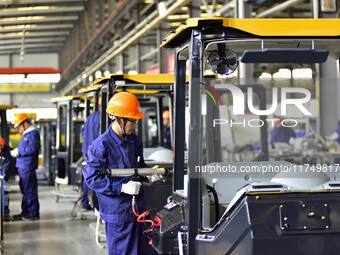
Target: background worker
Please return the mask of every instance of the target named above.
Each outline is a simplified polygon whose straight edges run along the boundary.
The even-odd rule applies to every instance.
[[[7,145],[2,137],[0,137],[0,155],[2,158],[1,160],[2,172],[4,175],[4,180],[7,181],[8,181],[9,172],[10,170],[10,166],[12,158],[9,145]],[[8,191],[6,191],[6,185],[5,188],[5,200],[4,213],[5,221],[9,216],[10,211],[9,208],[9,202]]]
[[[100,214],[105,223],[108,251],[109,255],[117,254],[124,255],[152,254],[152,250],[145,235],[142,234],[145,229],[144,224],[136,222],[137,218],[132,211],[132,196],[136,196],[136,206],[139,213],[144,212],[146,202],[144,196],[144,189],[140,182],[132,181],[129,177],[123,178],[107,178],[98,175],[98,172],[108,169],[137,168],[142,168],[146,166],[143,156],[143,146],[139,139],[133,132],[138,120],[144,117],[144,113],[141,110],[139,102],[134,94],[126,92],[121,92],[114,95],[110,100],[106,111],[113,122],[107,130],[93,142],[88,151],[88,159],[83,171],[84,176],[88,186],[96,192],[98,198]]]
[[[337,146],[340,147],[340,121],[338,121],[338,125],[337,127],[330,137],[329,137],[331,141],[337,142]]]
[[[337,147],[340,148],[340,121],[338,121],[338,125],[337,127],[329,138],[332,142],[335,142]],[[340,157],[335,157],[334,159],[334,163],[337,164],[339,164],[340,162]]]
[[[40,218],[39,212],[38,189],[38,185],[37,181],[36,170],[38,167],[38,161],[40,145],[40,137],[39,132],[35,124],[31,124],[27,117],[27,115],[22,113],[14,115],[14,128],[18,128],[19,132],[23,132],[23,136],[20,141],[18,147],[11,151],[11,155],[16,158],[16,166],[18,169],[20,180],[19,182],[20,190],[23,195],[21,207],[22,210],[20,214],[14,215],[13,220],[36,220]]]
[[[87,152],[89,147],[92,143],[100,134],[100,110],[97,110],[92,113],[87,117],[86,121],[83,126],[81,131],[82,139],[83,137],[82,151],[85,155],[87,158]],[[91,208],[88,197],[88,187],[85,180],[83,180],[83,187],[82,208],[85,210],[90,210]],[[99,97],[98,100],[98,105],[101,105],[101,97]]]
[[[163,121],[164,131],[163,136],[164,134],[164,147],[168,149],[172,149],[171,142],[170,125],[170,112],[171,111],[167,110],[165,112],[164,110],[162,117],[163,115]]]
[[[289,140],[292,138],[296,138],[296,134],[295,133],[291,128],[287,127],[281,125],[282,118],[277,118],[279,119],[275,122],[274,127],[275,127],[271,134],[270,143],[273,149],[274,147],[275,149],[275,143],[285,143],[289,144]]]

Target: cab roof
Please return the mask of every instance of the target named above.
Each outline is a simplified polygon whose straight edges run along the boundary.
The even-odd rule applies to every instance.
[[[186,23],[180,26],[174,31],[170,32],[163,40],[161,47],[174,48],[189,40],[190,40],[192,29],[200,29],[209,35],[210,40],[218,40],[231,38],[235,39],[260,38],[289,38],[293,37],[300,38],[340,38],[340,19],[279,19],[244,19],[222,18],[191,18],[186,21]]]
[[[95,80],[94,85],[98,84],[102,84],[106,82],[111,79],[113,79],[117,81],[124,81],[126,85],[127,84],[131,84],[152,85],[170,85],[174,84],[174,74],[132,74],[134,75],[128,74],[110,74]]]
[[[100,90],[101,86],[101,84],[92,84],[92,85],[88,87],[82,88],[77,92],[80,93],[88,93],[93,91],[97,91]]]

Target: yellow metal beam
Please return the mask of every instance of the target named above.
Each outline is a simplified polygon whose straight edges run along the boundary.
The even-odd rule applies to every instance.
[[[0,110],[5,110],[12,109],[17,107],[17,105],[1,105],[0,103]]]

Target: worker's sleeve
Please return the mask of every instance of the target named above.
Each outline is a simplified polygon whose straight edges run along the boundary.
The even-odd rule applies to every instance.
[[[26,156],[33,155],[37,153],[39,153],[40,145],[40,136],[38,131],[32,131],[27,134],[28,135],[23,136],[23,137],[20,142],[18,147],[18,151],[20,156]]]
[[[3,150],[3,158],[4,156],[3,165],[3,169],[5,173],[9,170],[12,157],[10,153],[10,149],[8,145],[7,147],[6,144]]]
[[[101,171],[105,171],[107,169],[107,165],[108,151],[103,144],[94,143],[96,144],[91,145],[88,151],[88,159],[86,164],[83,170],[83,174],[86,182],[89,188],[97,192],[108,195],[121,195],[122,184],[109,181],[104,177],[97,174]]]

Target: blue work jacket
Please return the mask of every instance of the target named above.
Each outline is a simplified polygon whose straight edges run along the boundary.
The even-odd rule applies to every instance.
[[[34,170],[38,168],[38,163],[40,144],[40,137],[39,132],[36,126],[33,124],[31,127],[26,130],[23,134],[23,136],[19,143],[18,148],[18,152],[19,154],[16,160],[16,166],[21,174],[24,174],[29,172],[29,170]]]
[[[292,129],[288,127],[281,126],[274,129],[271,136],[270,143],[274,149],[274,143],[279,142],[285,143],[289,143],[289,141],[291,137],[296,138],[296,134],[295,133]]]
[[[1,154],[3,157],[2,166],[4,173],[5,173],[10,170],[10,165],[12,157],[10,153],[10,147],[6,144],[5,144]]]
[[[99,172],[108,169],[138,168],[142,168],[146,166],[143,156],[143,147],[137,136],[133,134],[125,136],[125,142],[114,132],[110,126],[106,132],[105,132],[95,140],[89,148],[87,162],[83,170],[84,177],[89,188],[96,192],[98,199],[101,217],[106,222],[111,222],[109,223],[135,221],[137,217],[133,214],[131,204],[132,196],[121,192],[122,187],[122,183],[127,183],[131,179],[115,178],[111,177],[107,179],[104,177],[97,174]],[[145,205],[144,190],[142,186],[140,192],[136,199],[137,207],[140,214],[145,211]]]
[[[87,154],[88,148],[92,143],[100,134],[100,111],[98,110],[89,115],[86,120],[82,128],[81,133],[83,140],[82,149],[82,153],[83,153]]]
[[[338,138],[336,140],[337,143],[340,144],[340,125],[339,125],[334,132],[336,132],[338,134]]]
[[[171,142],[170,128],[168,127],[164,127],[164,134],[163,132],[164,140],[164,147],[168,149],[172,149]]]

